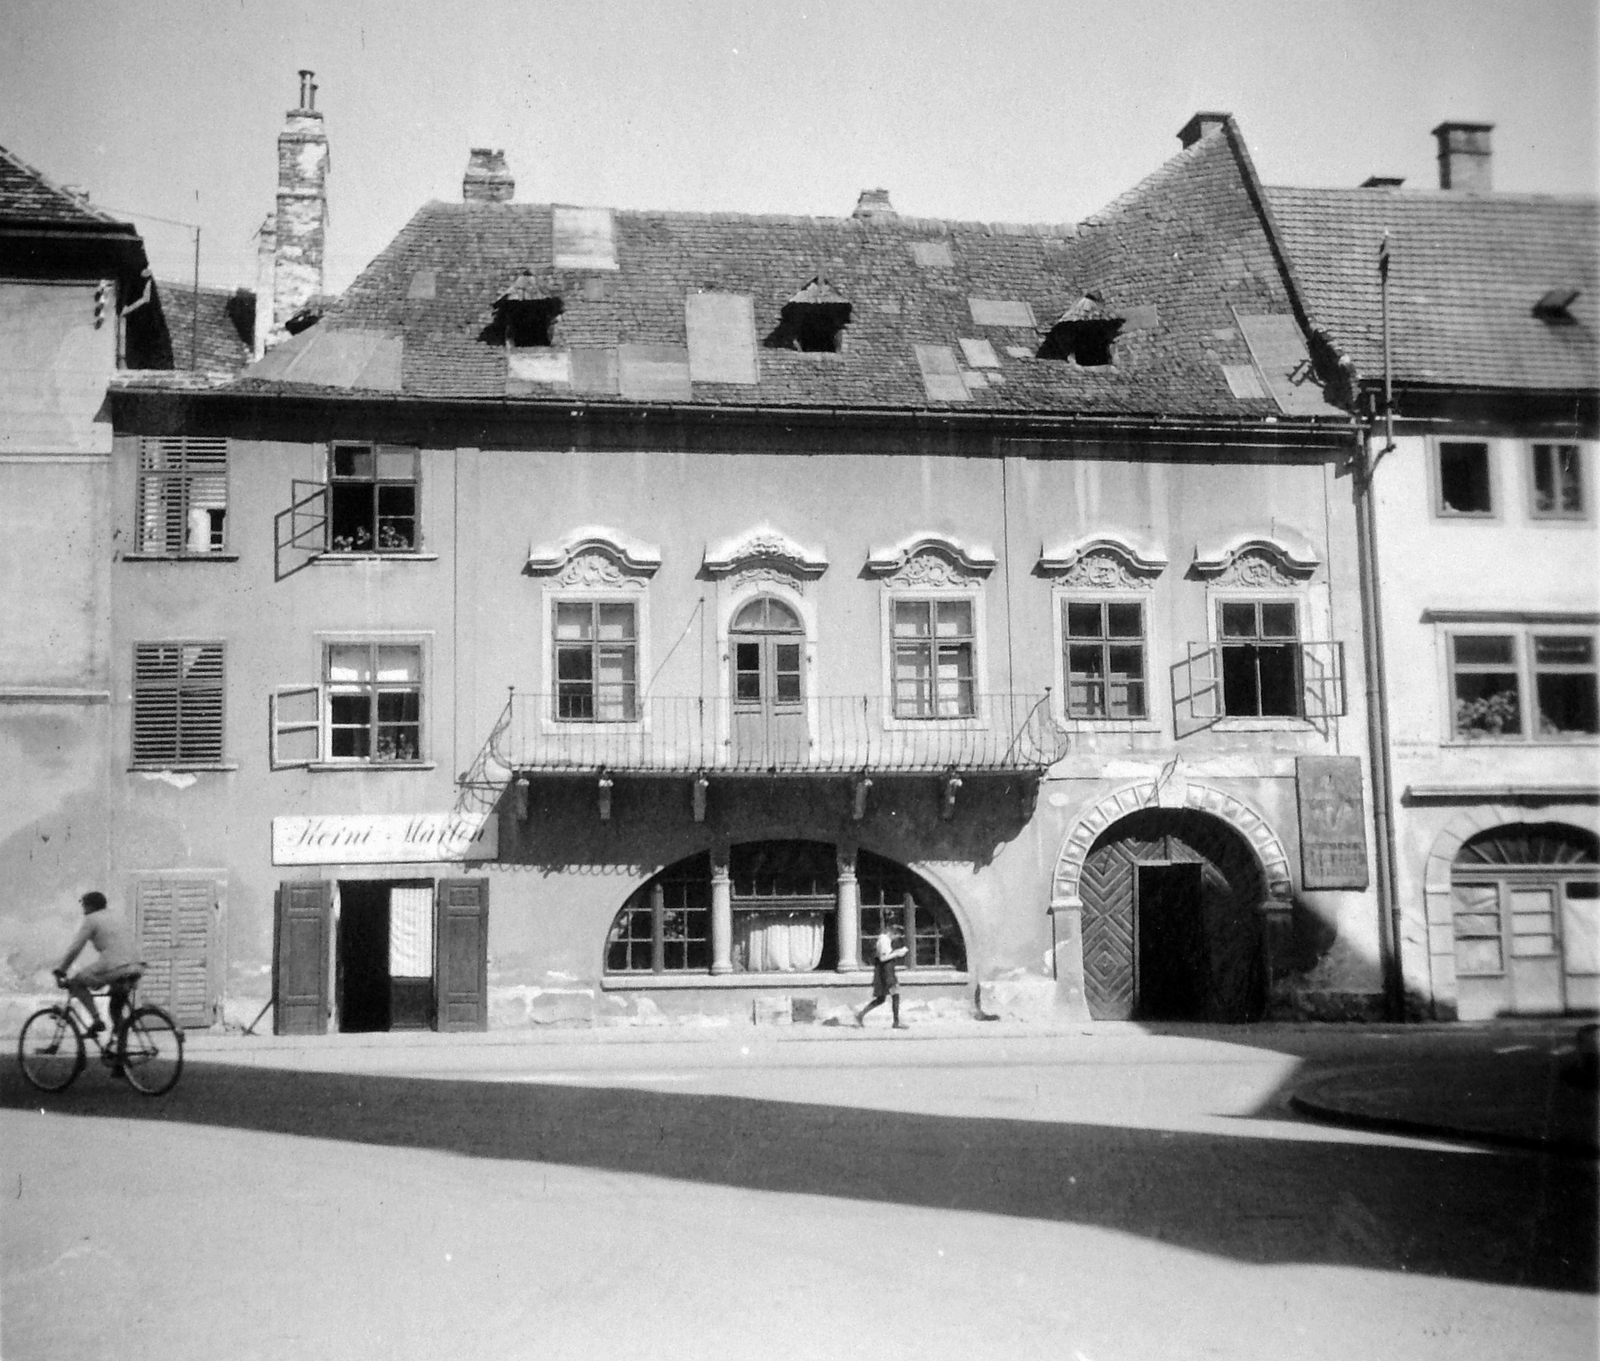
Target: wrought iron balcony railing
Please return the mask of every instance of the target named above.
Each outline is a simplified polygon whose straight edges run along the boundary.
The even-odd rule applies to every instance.
[[[608,771],[647,774],[706,772],[793,774],[870,771],[1041,771],[1066,755],[1067,736],[1051,717],[1046,695],[968,695],[925,717],[880,696],[816,696],[791,701],[747,702],[714,697],[597,697],[594,703],[574,703],[573,697],[514,691],[492,741],[492,760],[512,771]]]

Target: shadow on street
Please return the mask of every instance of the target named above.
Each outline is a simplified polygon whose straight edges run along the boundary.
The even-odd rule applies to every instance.
[[[1264,1137],[1242,1119],[1237,1137],[1103,1125],[929,1115],[725,1096],[549,1084],[300,1072],[197,1062],[170,1096],[147,1101],[90,1073],[67,1093],[48,1098],[27,1088],[13,1066],[0,1064],[0,1105],[80,1117],[176,1122],[497,1159],[525,1160],[760,1191],[846,1198],[1095,1226],[1252,1264],[1321,1264],[1433,1275],[1487,1283],[1588,1293],[1596,1290],[1596,1164],[1585,1160],[1520,1153],[1447,1152],[1364,1143]]]

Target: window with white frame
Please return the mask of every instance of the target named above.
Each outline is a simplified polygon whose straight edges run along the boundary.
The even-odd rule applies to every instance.
[[[1291,600],[1218,601],[1218,643],[1220,647],[1222,712],[1227,717],[1300,717],[1304,715],[1301,653],[1297,603]]]
[[[1435,498],[1435,512],[1442,517],[1488,517],[1496,514],[1491,447],[1486,441],[1438,440],[1433,447]]]
[[[638,610],[632,600],[557,600],[553,604],[554,675],[556,679],[555,718],[571,722],[632,722],[638,718]]]
[[[317,683],[279,686],[272,695],[272,762],[275,768],[322,763],[382,768],[421,763],[427,759],[425,673],[426,655],[423,643],[414,639],[353,637],[327,641],[320,646],[320,678]]]
[[[1529,447],[1530,509],[1534,518],[1556,518],[1579,519],[1586,517],[1587,507],[1582,447],[1575,443],[1532,443]]]
[[[1145,633],[1143,602],[1069,598],[1061,601],[1064,675],[1066,684],[1066,716],[1079,719],[1137,720],[1147,717]]]
[[[228,499],[228,441],[220,438],[148,437],[139,440],[139,455],[135,552],[142,555],[185,557],[222,553],[227,547],[226,523]]]
[[[327,540],[329,552],[412,553],[420,546],[418,518],[419,492],[418,450],[409,447],[355,443],[333,443],[330,452]]]
[[[1600,736],[1600,688],[1597,683],[1596,636],[1593,631],[1545,628],[1535,625],[1449,634],[1447,644],[1453,736],[1466,740],[1560,740]]]
[[[897,718],[971,717],[976,713],[975,604],[971,598],[900,598],[892,601],[892,677],[894,712]]]
[[[219,764],[224,758],[224,645],[220,642],[144,642],[134,644],[132,698],[132,763],[140,768]]]

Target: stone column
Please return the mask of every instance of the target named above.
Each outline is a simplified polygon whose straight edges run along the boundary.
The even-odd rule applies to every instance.
[[[837,888],[836,933],[838,944],[838,960],[835,967],[838,972],[849,972],[859,969],[859,888],[856,866],[856,849],[852,846],[840,845],[837,852],[838,883]]]
[[[711,971],[713,975],[732,973],[731,952],[731,882],[727,850],[723,849],[712,852],[711,893],[711,936],[712,956]]]
[[[1056,1006],[1066,1018],[1084,1021],[1091,1019],[1087,1005],[1082,936],[1082,904],[1080,898],[1064,898],[1053,900],[1049,910],[1052,917],[1053,951],[1056,980]]]

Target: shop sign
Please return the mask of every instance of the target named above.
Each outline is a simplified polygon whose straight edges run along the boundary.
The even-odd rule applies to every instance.
[[[498,857],[498,818],[487,812],[464,813],[374,814],[276,817],[272,819],[272,858],[274,865],[310,865],[492,860]]]
[[[1296,762],[1303,889],[1365,889],[1368,883],[1361,763],[1358,757],[1301,757]]]

